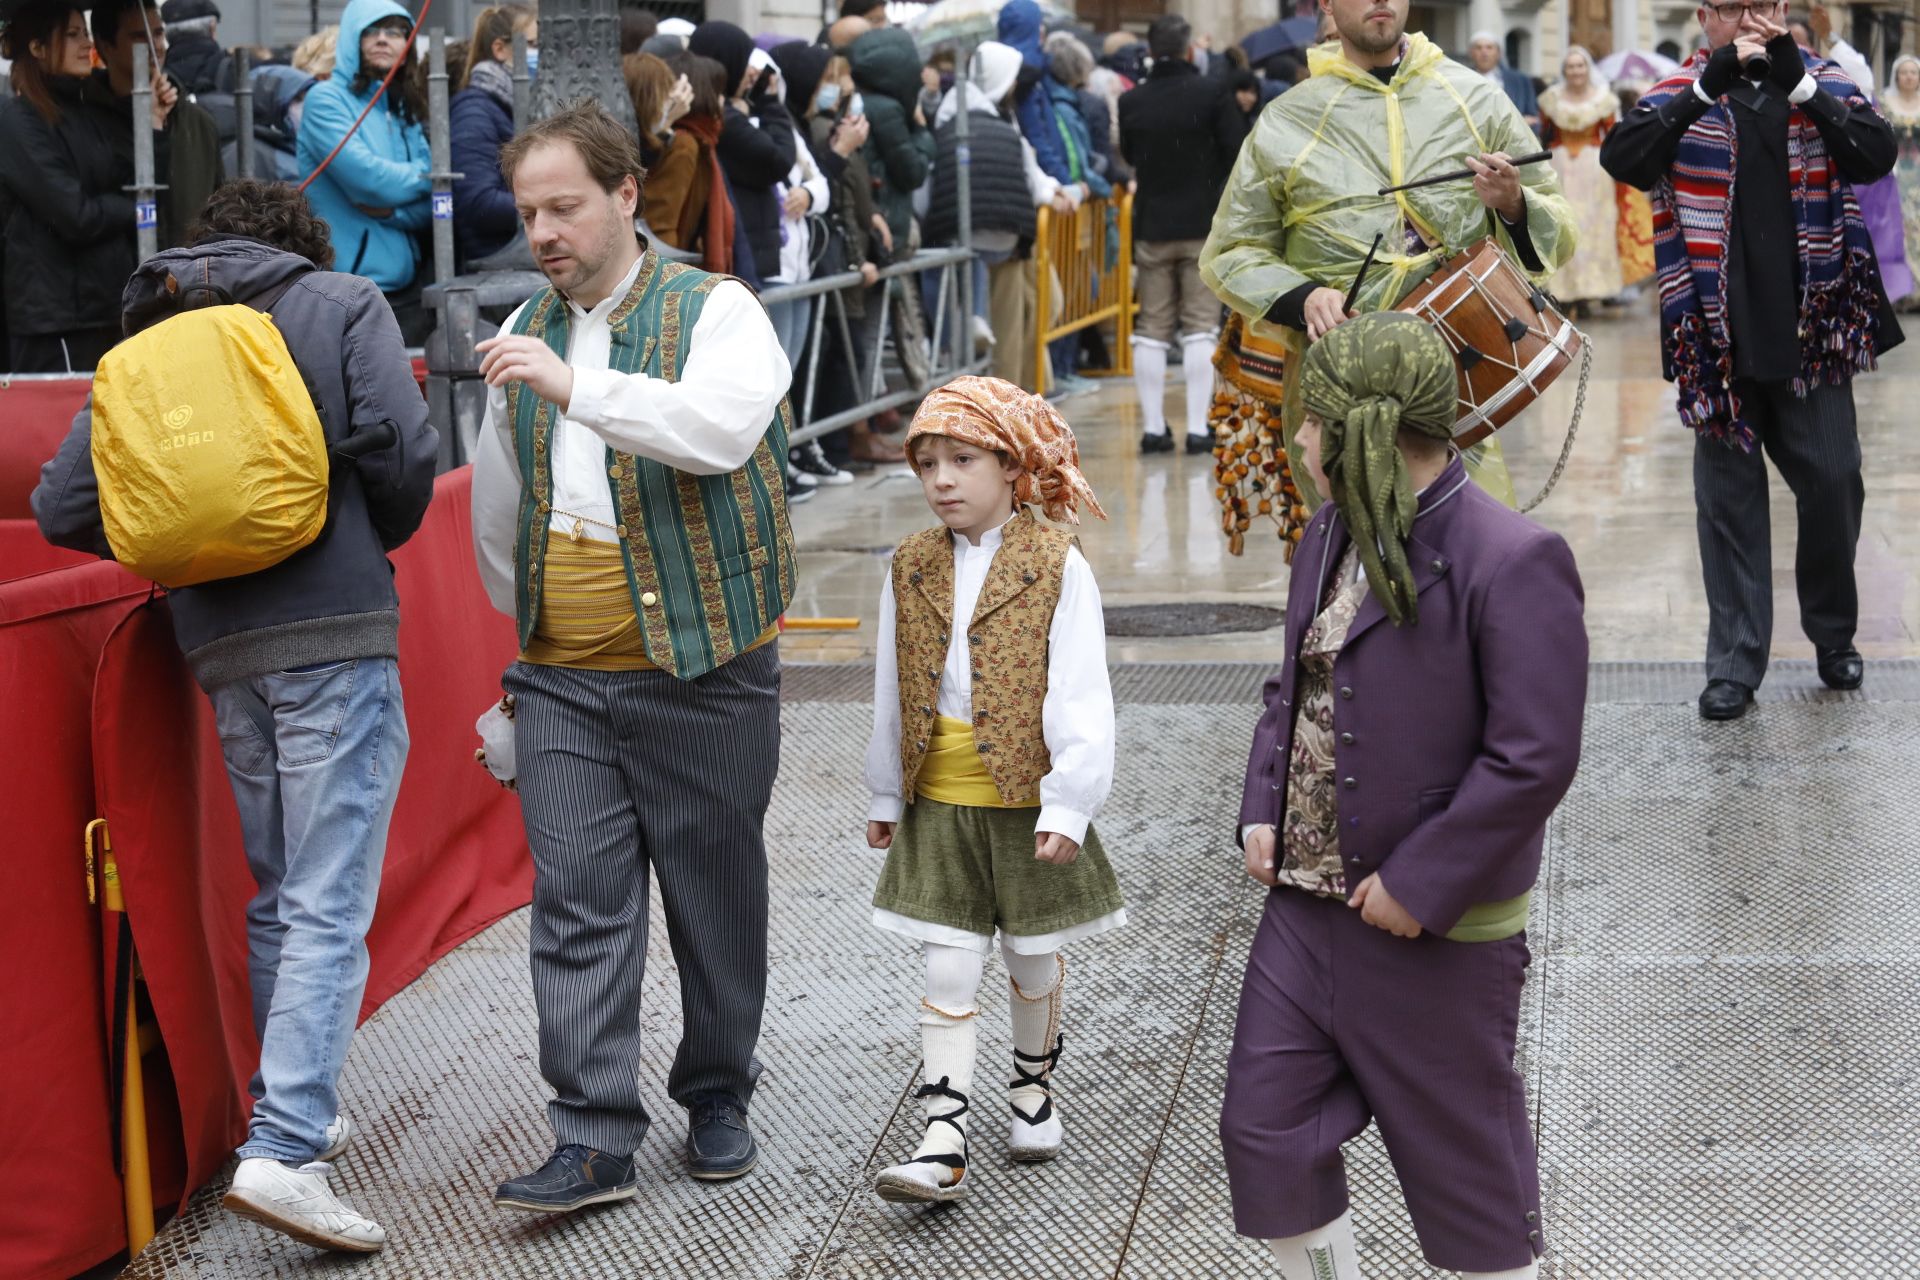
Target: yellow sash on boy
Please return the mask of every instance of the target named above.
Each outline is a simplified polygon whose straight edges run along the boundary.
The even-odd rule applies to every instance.
[[[966,721],[938,714],[935,720],[916,786],[917,796],[959,806],[1013,808],[1039,807],[1040,801],[1037,794],[1016,804],[1007,804],[1002,798],[977,749],[972,728]]]

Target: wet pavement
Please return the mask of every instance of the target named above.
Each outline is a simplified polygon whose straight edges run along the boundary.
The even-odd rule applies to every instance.
[[[1660,378],[1651,296],[1583,322],[1596,352],[1587,401],[1568,468],[1553,494],[1534,514],[1570,540],[1586,586],[1595,661],[1700,660],[1708,617],[1701,588],[1692,491],[1693,436],[1678,424],[1672,387]],[[1213,602],[1282,606],[1288,574],[1277,541],[1250,533],[1244,556],[1228,555],[1212,493],[1211,456],[1139,455],[1139,410],[1130,379],[1107,379],[1099,392],[1060,403],[1080,442],[1086,470],[1112,520],[1089,522],[1078,532],[1108,605]],[[1861,610],[1858,645],[1869,658],[1920,653],[1920,433],[1913,430],[1920,398],[1920,341],[1895,349],[1878,372],[1855,381],[1867,482],[1867,507],[1858,558]],[[787,636],[789,659],[838,660],[872,655],[873,617],[888,555],[902,537],[933,522],[914,480],[896,468],[861,477],[855,485],[829,489],[794,510],[803,578],[792,616],[859,617],[859,631]],[[1562,447],[1578,381],[1571,370],[1499,436],[1523,500],[1544,484]],[[1263,661],[1275,648],[1278,631],[1169,638],[1112,638],[1110,660]],[[1811,657],[1811,647],[1799,632],[1792,580],[1794,517],[1791,495],[1774,475],[1772,512],[1777,658]],[[1169,421],[1180,423],[1183,389],[1176,372],[1167,391]]]

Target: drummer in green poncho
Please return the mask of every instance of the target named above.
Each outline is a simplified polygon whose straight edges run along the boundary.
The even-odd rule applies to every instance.
[[[1273,102],[1262,114],[1239,156],[1200,259],[1200,274],[1219,297],[1261,331],[1271,326],[1288,350],[1284,423],[1290,453],[1301,414],[1295,369],[1304,346],[1349,317],[1344,299],[1378,234],[1381,244],[1354,305],[1355,313],[1390,309],[1453,255],[1491,234],[1520,266],[1541,282],[1574,253],[1573,218],[1548,164],[1514,166],[1509,157],[1538,150],[1536,137],[1504,93],[1478,73],[1449,59],[1422,34],[1405,32],[1409,0],[1320,0],[1339,37],[1309,51],[1310,78]],[[1468,469],[1484,488],[1511,506],[1515,496],[1496,441],[1467,450]],[[1378,189],[1469,167],[1474,177],[1382,197]],[[1318,503],[1296,455],[1291,471],[1310,508]]]

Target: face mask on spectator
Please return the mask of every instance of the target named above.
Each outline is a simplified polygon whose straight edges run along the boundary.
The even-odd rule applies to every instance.
[[[830,113],[834,111],[838,104],[840,96],[840,85],[835,82],[822,83],[817,93],[815,101],[818,111],[822,113]]]
[[[529,46],[525,52],[525,70],[530,77],[536,75],[538,71],[539,55],[538,47]]]

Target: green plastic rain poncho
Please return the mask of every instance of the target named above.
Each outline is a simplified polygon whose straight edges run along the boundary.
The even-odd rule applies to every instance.
[[[1481,204],[1467,179],[1380,198],[1378,188],[1464,167],[1466,157],[1499,150],[1515,155],[1539,150],[1536,137],[1501,89],[1447,57],[1421,34],[1411,33],[1401,62],[1387,83],[1347,60],[1336,42],[1309,50],[1310,78],[1269,105],[1240,153],[1200,260],[1201,275],[1221,299],[1287,345],[1287,391],[1283,413],[1289,449],[1301,415],[1296,370],[1305,335],[1262,319],[1275,301],[1308,281],[1344,290],[1350,286],[1377,232],[1382,243],[1354,309],[1364,312],[1391,308],[1447,259],[1492,232],[1518,263],[1502,221]],[[1546,276],[1566,262],[1574,251],[1573,218],[1548,164],[1523,166],[1529,236]],[[1483,487],[1512,506],[1515,496],[1496,440],[1467,451],[1468,467]],[[1311,507],[1315,499],[1296,453],[1292,471]],[[1408,254],[1409,224],[1432,249]]]

